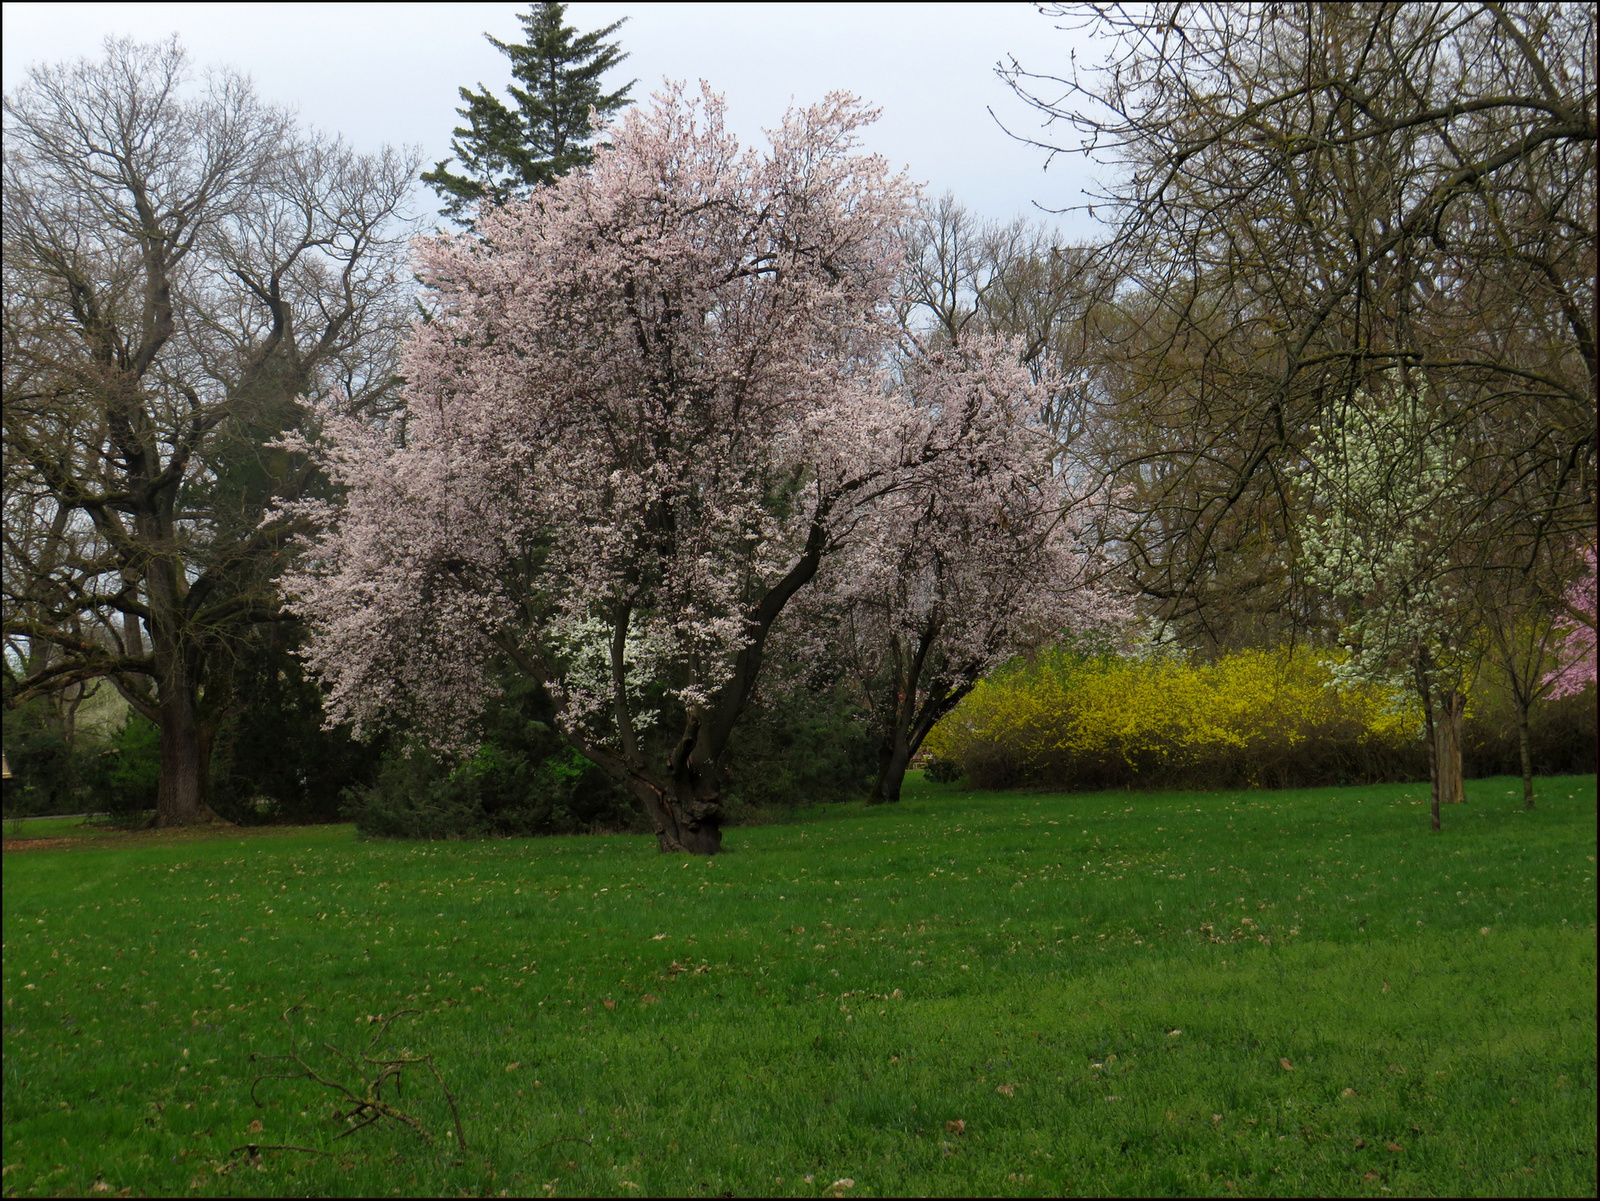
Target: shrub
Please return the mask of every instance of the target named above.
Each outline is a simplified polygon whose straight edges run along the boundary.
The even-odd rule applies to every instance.
[[[567,833],[606,829],[645,830],[648,824],[634,796],[568,746],[552,731],[530,684],[509,681],[506,694],[486,708],[483,743],[461,763],[444,759],[418,744],[388,752],[373,783],[347,789],[344,813],[363,833],[385,837],[446,839]],[[725,761],[722,789],[730,824],[761,820],[763,811],[806,804],[861,798],[870,786],[876,763],[876,742],[845,687],[812,681],[815,686],[780,689],[747,707]]]
[[[482,741],[476,751],[459,762],[438,755],[419,743],[403,744],[385,754],[373,783],[347,788],[343,813],[365,834],[383,837],[440,839],[572,833],[591,830],[640,828],[641,819],[632,797],[569,747],[550,728],[532,686],[515,682],[485,710]]]
[[[454,766],[419,744],[387,757],[373,784],[349,789],[344,813],[362,833],[378,837],[448,839],[558,834],[608,828],[629,828],[638,825],[626,798],[599,769],[567,752],[532,761],[521,751],[486,742],[467,760]]]
[[[1426,779],[1428,770],[1419,707],[1409,694],[1376,686],[1335,687],[1330,654],[1305,650],[1239,651],[1210,664],[1078,654],[1058,648],[1010,665],[982,683],[930,734],[926,744],[945,779],[964,773],[975,788],[1032,785],[1056,788],[1298,786]],[[1531,728],[1535,769],[1542,774],[1592,771],[1595,763],[1595,695],[1593,691],[1535,707]],[[1468,775],[1517,774],[1520,769],[1515,718],[1509,697],[1487,676],[1473,687],[1463,732]]]
[[[129,711],[125,723],[112,735],[110,751],[102,758],[105,806],[114,821],[125,823],[132,822],[156,808],[160,769],[160,728],[137,712]]]
[[[1298,786],[1319,783],[1412,778],[1426,767],[1418,712],[1404,695],[1375,686],[1334,687],[1328,657],[1301,651],[1242,651],[1203,665],[1166,658],[1142,660],[1080,655],[1058,648],[1012,664],[981,684],[930,734],[927,744],[935,759],[952,761],[977,788],[1025,784],[1064,788],[1098,788],[1118,786]]]
[[[93,769],[92,752],[67,744],[60,715],[49,698],[38,697],[5,714],[4,729],[4,750],[6,761],[13,774],[5,786],[4,806],[7,817],[23,817],[81,812],[89,803],[85,792]]]
[[[877,738],[844,684],[811,680],[810,685],[779,688],[746,707],[723,764],[722,790],[732,821],[741,821],[746,810],[862,799],[870,789],[877,764]]]

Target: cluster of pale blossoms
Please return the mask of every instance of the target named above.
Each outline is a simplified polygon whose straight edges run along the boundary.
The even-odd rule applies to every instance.
[[[1445,515],[1464,509],[1461,479],[1454,452],[1419,428],[1415,398],[1397,386],[1387,385],[1373,392],[1357,392],[1338,419],[1328,418],[1317,432],[1307,456],[1323,511],[1302,523],[1301,542],[1310,581],[1333,598],[1343,617],[1339,636],[1350,655],[1333,669],[1336,681],[1344,686],[1368,681],[1404,686],[1410,682],[1420,647],[1436,665],[1450,659],[1460,627],[1458,590],[1450,569]]]
[[[1597,679],[1597,640],[1596,635],[1597,591],[1596,549],[1592,544],[1583,554],[1587,569],[1572,585],[1563,599],[1572,615],[1558,649],[1561,665],[1546,677],[1552,699],[1574,695],[1595,684]]]
[[[669,700],[684,719],[683,743],[713,759],[754,684],[765,639],[783,612],[834,560],[851,566],[824,578],[895,593],[896,623],[938,594],[960,653],[990,663],[1018,626],[1058,620],[1082,574],[1074,554],[1082,526],[1050,475],[1048,450],[1028,424],[1040,397],[1012,350],[992,342],[921,358],[901,379],[888,372],[895,327],[890,299],[914,189],[858,146],[858,129],[875,115],[843,94],[787,116],[764,155],[737,146],[716,96],[671,89],[610,127],[594,167],[478,217],[475,234],[422,240],[417,265],[432,292],[431,319],[418,325],[404,363],[406,411],[385,433],[328,411],[315,452],[346,493],[289,588],[313,630],[306,657],[330,687],[330,717],[366,725],[404,711],[438,742],[463,744],[493,682],[492,663],[510,663],[546,690],[564,734],[622,778],[652,778],[638,740]],[[1016,538],[983,538],[1013,520]]]
[[[908,373],[907,390],[942,446],[922,474],[876,500],[860,534],[826,569],[816,600],[846,609],[853,656],[870,661],[897,648],[938,641],[936,670],[967,685],[1018,650],[1067,628],[1085,630],[1125,618],[1124,605],[1098,582],[1106,567],[1100,552],[1107,505],[1100,489],[1076,496],[1053,462],[1057,447],[1036,419],[1051,381],[1033,379],[1018,361],[1017,348],[995,339],[975,338],[959,349],[929,354]],[[923,395],[926,384],[933,385],[936,401]]]

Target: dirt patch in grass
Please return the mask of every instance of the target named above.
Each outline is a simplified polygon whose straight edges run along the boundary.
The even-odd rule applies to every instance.
[[[3,850],[7,852],[25,850],[50,849],[76,845],[85,840],[65,838],[12,839],[8,838],[3,840]]]
[[[165,843],[290,834],[300,831],[324,828],[319,826],[292,826],[270,825],[243,827],[226,823],[215,822],[197,826],[123,830],[84,827],[83,832],[72,836],[7,837],[3,839],[3,851],[49,850],[143,843]]]

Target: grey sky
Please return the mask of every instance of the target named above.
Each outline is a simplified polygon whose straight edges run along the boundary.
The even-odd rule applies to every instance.
[[[775,124],[791,99],[808,104],[832,89],[847,89],[882,107],[884,115],[867,142],[935,194],[948,189],[975,211],[997,219],[1080,203],[1091,178],[1080,157],[1059,157],[1046,173],[1043,153],[1006,137],[986,110],[990,107],[1018,132],[1037,132],[1038,122],[993,73],[995,62],[1012,53],[1030,68],[1065,72],[1072,47],[1084,61],[1084,35],[1060,31],[1029,4],[670,4],[572,3],[567,20],[586,31],[629,16],[618,36],[630,55],[613,84],[638,77],[637,98],[655,89],[664,75],[691,83],[703,78],[727,97],[730,121],[745,141],[760,140],[760,128]],[[146,42],[177,32],[197,65],[230,64],[250,74],[265,99],[295,105],[307,123],[341,133],[361,149],[384,142],[421,145],[428,165],[446,155],[460,86],[484,83],[499,92],[509,79],[508,61],[481,37],[486,30],[507,41],[520,40],[516,15],[526,4],[77,4],[5,3],[2,71],[9,93],[31,63],[98,56],[104,36],[124,33]],[[1074,239],[1094,236],[1097,227],[1081,215],[1050,219]],[[434,208],[432,193],[422,192],[421,203]]]

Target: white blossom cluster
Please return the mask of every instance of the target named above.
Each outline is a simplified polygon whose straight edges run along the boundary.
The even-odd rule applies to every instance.
[[[1356,392],[1345,407],[1324,420],[1308,453],[1314,492],[1313,514],[1299,528],[1309,582],[1332,598],[1340,621],[1340,639],[1349,655],[1333,669],[1338,683],[1374,682],[1406,687],[1415,685],[1419,668],[1433,676],[1458,671],[1465,643],[1460,596],[1451,555],[1452,536],[1467,505],[1459,457],[1447,439],[1430,425],[1415,393],[1390,382],[1374,390]]]

